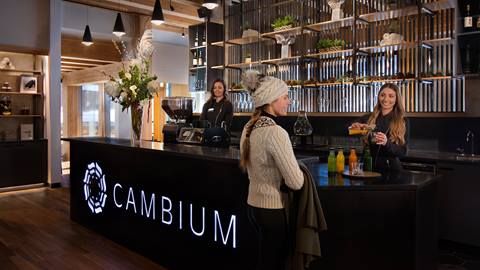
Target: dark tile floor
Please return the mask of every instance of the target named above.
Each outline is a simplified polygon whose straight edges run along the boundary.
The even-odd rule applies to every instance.
[[[438,270],[480,270],[480,249],[474,247],[453,243],[454,242],[441,241],[440,246],[439,265]]]

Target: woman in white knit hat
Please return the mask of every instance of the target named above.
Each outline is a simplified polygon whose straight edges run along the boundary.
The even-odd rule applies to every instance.
[[[287,114],[287,109],[290,104],[287,85],[281,80],[273,77],[262,75],[255,71],[246,71],[242,79],[242,84],[250,91],[254,104],[255,110],[250,120],[243,129],[240,145],[241,158],[239,167],[248,172],[249,181],[248,204],[249,218],[256,230],[259,243],[259,254],[257,268],[263,270],[284,269],[288,251],[286,215],[280,189],[282,183],[294,190],[298,190],[303,186],[304,178],[294,155],[292,146],[287,132],[274,122],[277,116],[283,116]]]

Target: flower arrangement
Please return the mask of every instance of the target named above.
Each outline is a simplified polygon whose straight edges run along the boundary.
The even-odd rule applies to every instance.
[[[138,145],[140,141],[142,124],[143,108],[161,89],[160,84],[157,80],[157,76],[150,73],[151,57],[153,53],[152,36],[151,30],[146,30],[139,41],[136,50],[136,57],[132,58],[125,50],[125,46],[120,46],[114,42],[117,49],[124,58],[130,62],[127,68],[124,66],[118,73],[118,78],[104,73],[109,79],[104,88],[106,93],[110,96],[112,101],[119,103],[122,107],[122,111],[129,108],[131,113],[132,135],[132,144]]]
[[[105,84],[105,92],[111,97],[112,101],[119,103],[122,107],[122,111],[134,105],[138,105],[152,99],[160,90],[160,84],[157,80],[157,76],[149,74],[149,70],[150,62],[148,61],[140,65],[134,64],[129,66],[118,72],[118,79],[116,79],[112,76],[109,76],[111,80]]]

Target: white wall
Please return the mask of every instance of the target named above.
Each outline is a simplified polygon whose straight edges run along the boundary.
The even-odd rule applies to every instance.
[[[153,73],[157,75],[159,81],[167,82],[177,84],[188,84],[188,72],[189,50],[187,46],[176,45],[154,42],[155,51],[154,52],[152,62],[152,69]]]
[[[0,45],[6,46],[23,47],[23,48],[44,51],[48,51],[49,47],[49,26],[50,0],[0,0]]]

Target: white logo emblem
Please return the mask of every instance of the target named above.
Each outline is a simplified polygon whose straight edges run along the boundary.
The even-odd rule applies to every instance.
[[[106,191],[105,176],[102,171],[100,167],[97,163],[92,162],[88,165],[88,169],[86,170],[84,180],[83,178],[84,186],[84,192],[85,198],[91,211],[96,214],[101,213],[106,201],[107,196]]]

